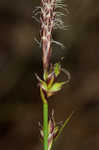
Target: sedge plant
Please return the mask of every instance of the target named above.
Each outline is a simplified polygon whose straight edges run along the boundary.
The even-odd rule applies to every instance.
[[[39,42],[36,40],[40,45],[42,50],[42,56],[43,72],[43,76],[40,78],[36,73],[36,77],[39,83],[39,84],[41,99],[43,103],[43,125],[39,124],[40,126],[40,130],[41,138],[43,142],[43,150],[51,150],[54,142],[55,142],[70,119],[73,113],[62,123],[56,123],[54,117],[54,111],[53,109],[51,115],[49,118],[48,109],[48,98],[55,94],[62,89],[63,86],[69,82],[70,78],[70,73],[65,69],[61,67],[61,63],[59,62],[54,63],[56,64],[52,64],[50,60],[51,60],[52,50],[52,44],[53,42],[62,46],[64,46],[62,44],[58,42],[53,40],[52,36],[52,32],[57,29],[61,29],[65,30],[66,28],[66,26],[64,26],[64,22],[62,21],[63,11],[66,11],[67,13],[67,8],[63,1],[64,0],[41,0],[41,5],[34,10],[33,11],[33,17],[36,21],[40,23],[40,42]],[[66,76],[66,81],[57,82],[57,79],[61,73],[62,71]],[[62,12],[60,11],[63,10]],[[39,15],[39,19],[38,17]]]

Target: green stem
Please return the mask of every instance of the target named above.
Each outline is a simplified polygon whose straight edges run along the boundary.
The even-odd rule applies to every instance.
[[[48,103],[46,99],[42,90],[42,88],[40,88],[41,98],[43,102],[43,125],[44,139],[43,143],[44,145],[44,150],[48,150]]]
[[[43,124],[44,138],[44,150],[48,150],[48,104],[47,103],[43,103]]]

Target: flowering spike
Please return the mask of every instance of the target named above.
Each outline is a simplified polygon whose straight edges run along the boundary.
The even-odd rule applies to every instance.
[[[53,42],[63,47],[63,46],[64,45],[59,42],[53,40],[52,42],[52,30],[55,29],[65,29],[64,22],[62,20],[62,16],[64,16],[64,13],[59,10],[62,9],[66,11],[68,13],[67,5],[64,4],[63,0],[41,0],[41,6],[39,7],[35,7],[37,8],[33,11],[33,15],[32,17],[38,22],[39,22],[38,15],[40,18],[41,29],[40,32],[41,40],[41,44],[43,52],[43,68],[44,70],[48,70],[49,68],[49,64],[51,53],[52,50],[51,45]],[[57,10],[58,8],[58,12]]]
[[[64,17],[63,11],[69,12],[67,11],[67,7],[64,3],[63,0],[41,0],[41,6],[36,8],[33,12],[33,17],[38,23],[39,21],[41,26],[40,35],[40,43],[36,38],[35,40],[40,47],[42,47],[43,55],[42,59],[43,65],[43,79],[41,79],[36,73],[36,77],[39,82],[39,83],[41,98],[43,102],[43,128],[40,124],[40,133],[44,143],[44,150],[51,150],[53,143],[57,136],[59,136],[61,131],[69,120],[69,119],[66,120],[62,127],[61,128],[61,124],[56,124],[54,118],[54,111],[52,111],[52,114],[49,120],[48,119],[48,103],[47,99],[54,94],[62,89],[63,85],[69,82],[70,78],[70,75],[68,71],[62,68],[60,63],[57,63],[53,65],[50,63],[50,59],[52,50],[51,44],[53,43],[57,44],[63,48],[64,48],[64,45],[59,42],[55,41],[52,37],[52,31],[55,29],[66,29],[66,26],[64,26],[64,22],[62,20],[63,15]],[[58,76],[59,76],[62,71],[66,76],[67,77],[65,82],[57,82],[56,80]],[[62,12],[59,11],[62,9]],[[58,8],[58,12],[57,10]],[[39,16],[39,20],[38,18]]]
[[[45,0],[47,1],[42,0],[41,7],[41,14],[40,18],[41,24],[41,33],[40,31],[41,35],[41,39],[43,52],[43,66],[44,70],[47,70],[49,66],[49,62],[51,54],[51,35],[54,24],[55,15],[54,10],[55,12],[55,6],[56,0]]]

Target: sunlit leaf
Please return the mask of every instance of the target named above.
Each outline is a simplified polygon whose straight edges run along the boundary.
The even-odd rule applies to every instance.
[[[54,83],[52,87],[47,91],[52,92],[56,92],[60,90],[61,90],[62,86],[66,83],[64,82],[56,82],[58,83]]]

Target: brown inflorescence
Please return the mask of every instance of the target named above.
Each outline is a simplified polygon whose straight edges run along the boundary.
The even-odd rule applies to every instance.
[[[41,3],[41,14],[40,18],[41,24],[41,31],[40,33],[42,45],[43,53],[43,69],[46,70],[47,70],[49,66],[49,62],[51,54],[51,34],[54,26],[55,16],[55,11],[54,13],[55,9],[55,6],[56,0],[42,0]]]

